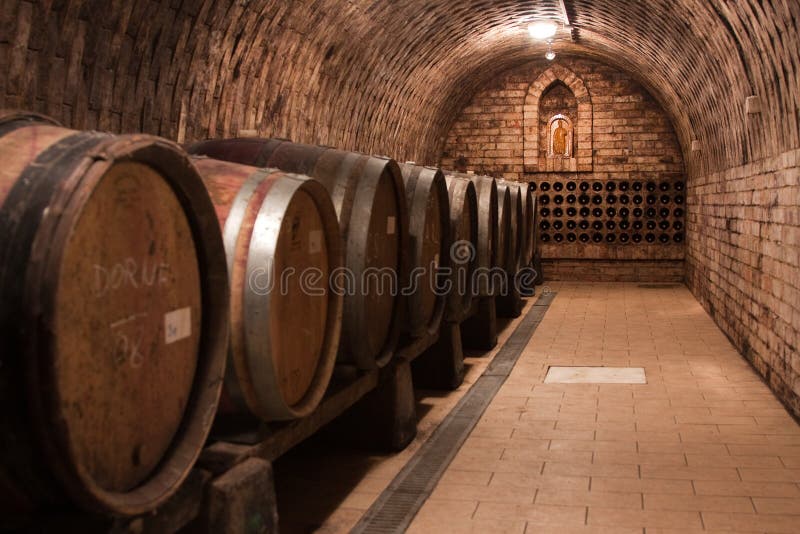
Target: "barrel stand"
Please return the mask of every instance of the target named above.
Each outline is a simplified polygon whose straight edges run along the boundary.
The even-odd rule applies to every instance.
[[[201,534],[251,534],[277,531],[278,522],[276,501],[272,471],[272,462],[301,442],[344,414],[344,419],[356,414],[361,406],[374,406],[370,420],[361,420],[358,426],[372,442],[397,451],[413,439],[416,433],[416,415],[409,362],[397,358],[384,369],[365,372],[349,368],[338,368],[325,397],[314,413],[305,418],[283,423],[263,423],[252,418],[240,420],[223,428],[217,425],[196,466],[175,496],[156,512],[139,517],[114,520],[90,516],[76,512],[74,517],[37,522],[37,526],[58,525],[57,531],[87,534],[160,534],[180,531]]]
[[[97,516],[82,512],[65,510],[51,515],[45,513],[40,515],[20,532],[53,532],[89,534],[169,534],[179,532],[206,534],[223,532],[233,534],[245,534],[277,531],[277,510],[270,462],[255,458],[250,458],[222,472],[215,473],[208,469],[197,467],[191,470],[178,492],[161,507],[154,512],[136,517],[115,519]]]
[[[534,257],[532,263],[532,267],[536,273],[535,276],[534,283],[536,286],[544,284],[544,276],[543,271],[541,254],[539,252],[535,252]]]
[[[443,322],[437,342],[424,352],[412,365],[414,386],[417,388],[428,389],[455,390],[462,384],[465,372],[460,322]]]
[[[483,296],[473,300],[472,306],[464,321],[460,324],[462,347],[483,350],[492,350],[497,344],[497,314],[495,297],[491,296]]]
[[[508,283],[506,293],[497,297],[497,315],[506,318],[516,318],[521,315],[524,304],[516,283],[514,274],[507,274]]]
[[[533,259],[532,257],[530,263],[522,268],[528,271],[525,275],[520,278],[520,286],[519,288],[521,297],[525,298],[534,297],[536,292],[535,289],[539,272],[534,268]]]
[[[435,331],[416,338],[403,338],[392,362],[381,371],[377,387],[356,404],[353,408],[333,425],[328,434],[336,437],[337,442],[343,440],[352,445],[385,451],[399,451],[406,447],[415,437],[417,421],[414,391],[416,374],[412,376],[412,367],[416,366],[421,356],[439,341],[439,332]]]

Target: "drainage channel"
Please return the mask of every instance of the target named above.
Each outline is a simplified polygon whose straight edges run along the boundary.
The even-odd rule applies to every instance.
[[[507,378],[556,295],[553,291],[539,297],[481,376],[460,400],[444,420],[379,497],[352,530],[351,534],[384,534],[404,532],[425,502],[468,436]]]

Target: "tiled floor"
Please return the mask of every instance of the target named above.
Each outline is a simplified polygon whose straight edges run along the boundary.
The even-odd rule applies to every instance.
[[[685,287],[643,289],[634,284],[550,284],[559,293],[510,376],[412,524],[410,532],[611,532],[652,533],[708,531],[800,533],[800,428],[705,313]],[[421,435],[411,450],[395,457],[358,457],[363,468],[348,487],[334,490],[337,501],[317,524],[325,532],[347,531],[455,402],[456,394],[435,401]],[[543,384],[543,379],[550,365],[645,367],[648,384]],[[315,452],[322,466],[337,462],[336,453]],[[472,369],[471,381],[486,364],[481,362]],[[316,488],[325,488],[325,474],[316,479]]]

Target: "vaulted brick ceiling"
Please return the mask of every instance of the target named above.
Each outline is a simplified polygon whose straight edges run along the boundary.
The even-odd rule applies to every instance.
[[[421,161],[435,162],[450,124],[477,89],[503,71],[541,57],[545,46],[532,42],[525,30],[526,23],[540,16],[563,16],[559,1],[470,0],[216,0],[48,0],[33,3],[5,0],[0,15],[0,61],[11,73],[0,81],[4,104],[31,107],[51,114],[73,126],[129,131],[143,130],[185,140],[232,135],[243,129]],[[593,57],[632,73],[655,95],[670,114],[687,155],[693,139],[699,140],[703,151],[686,160],[707,170],[724,168],[800,145],[800,3],[796,0],[565,0],[566,13],[573,25],[572,35],[562,30],[554,46],[558,53]],[[745,97],[759,94],[765,110],[760,116],[745,115]]]

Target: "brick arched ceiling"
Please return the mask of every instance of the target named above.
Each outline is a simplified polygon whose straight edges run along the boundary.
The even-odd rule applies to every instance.
[[[476,91],[505,70],[542,56],[545,46],[532,42],[524,28],[538,16],[562,16],[560,1],[452,0],[51,0],[33,1],[3,0],[0,15],[0,63],[8,75],[0,79],[2,107],[23,106],[47,113],[74,127],[149,132],[183,140],[235,135],[243,130],[435,163],[450,124]],[[800,146],[800,3],[796,0],[565,0],[566,13],[573,25],[571,34],[563,29],[554,43],[557,53],[594,57],[631,73],[657,97],[672,118],[686,153],[694,139],[702,149],[686,160],[707,170],[724,168]],[[745,97],[759,95],[764,109],[760,116],[745,114]]]

